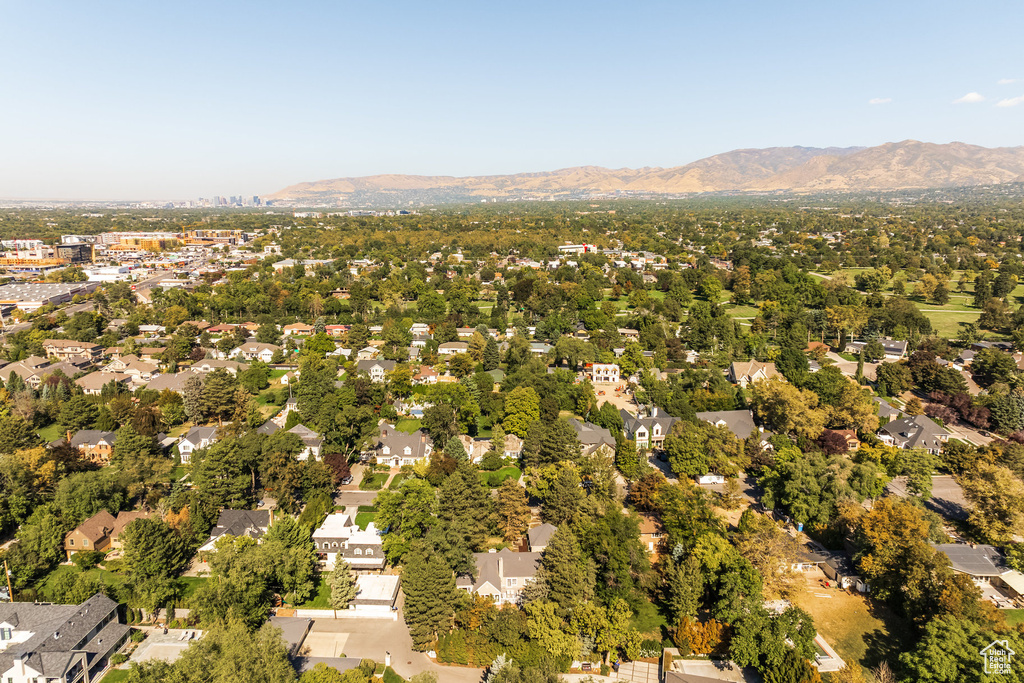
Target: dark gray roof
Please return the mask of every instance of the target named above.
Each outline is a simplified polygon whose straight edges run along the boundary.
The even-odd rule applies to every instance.
[[[116,439],[116,432],[112,431],[94,430],[79,430],[72,438],[70,445],[77,448],[84,445],[89,446],[98,444],[101,440],[113,445]]]
[[[506,547],[498,552],[490,552],[474,553],[478,575],[476,581],[472,583],[472,589],[476,590],[486,582],[499,590],[503,589],[505,585],[504,578],[509,577],[532,579],[540,566],[541,552],[513,552]],[[470,585],[469,577],[462,576],[459,580],[460,585]],[[502,565],[502,569],[499,573],[499,559]]]
[[[217,426],[194,426],[184,435],[183,440],[190,442],[194,445],[198,445],[204,438],[211,441],[216,439],[218,429]]]
[[[216,538],[224,534],[229,534],[233,536],[240,536],[244,535],[254,538],[260,538],[270,525],[270,510],[221,510],[216,526],[211,531],[211,538]]]
[[[712,411],[695,413],[697,418],[712,424],[724,423],[724,427],[733,433],[737,438],[746,439],[757,430],[751,410],[733,410],[731,411]]]
[[[589,422],[584,423],[579,420],[571,417],[568,421],[575,431],[582,446],[596,446],[602,444],[607,444],[613,448],[615,447],[615,440],[608,429],[599,426]]]
[[[923,448],[933,450],[939,450],[944,442],[942,438],[948,438],[948,433],[940,426],[925,415],[916,415],[888,423],[879,429],[879,434],[885,434],[892,437],[896,445],[901,448]]]
[[[644,417],[633,416],[630,412],[624,409],[620,409],[620,414],[624,423],[624,431],[630,436],[634,434],[640,426],[647,427],[649,435],[653,430],[654,424],[661,424],[661,431],[662,435],[666,435],[670,433],[672,427],[679,418],[674,417],[657,408],[653,408],[654,416]]]
[[[386,372],[392,371],[397,364],[396,361],[386,360],[361,360],[356,362],[357,372],[363,372],[368,374],[373,367],[379,366]]]
[[[874,401],[879,404],[878,413],[879,417],[883,418],[896,419],[903,415],[902,411],[893,406],[884,399],[880,397],[874,397]]]
[[[269,436],[272,435],[282,428],[271,420],[269,420],[256,429],[257,433]]]
[[[309,446],[318,446],[323,442],[323,438],[316,432],[308,428],[303,425],[299,424],[288,430],[288,433],[294,434],[300,438],[304,445]]]
[[[60,678],[75,656],[72,651],[83,651],[104,657],[124,633],[119,624],[100,628],[97,633],[93,633],[112,613],[116,622],[117,603],[101,594],[96,594],[80,605],[43,605],[28,603],[0,603],[0,622],[17,623],[17,629],[34,633],[29,639],[0,652],[0,671],[9,670],[16,656],[23,655],[27,664],[49,678]]]
[[[301,648],[303,643],[313,624],[312,620],[308,618],[296,617],[291,617],[271,616],[269,619],[270,624],[275,627],[280,628],[282,632],[282,638],[288,648],[289,656],[295,656]]]
[[[950,544],[935,544],[935,549],[946,554],[950,561],[952,567],[955,571],[973,576],[997,576],[1010,571],[1002,555],[995,547],[988,545]]]

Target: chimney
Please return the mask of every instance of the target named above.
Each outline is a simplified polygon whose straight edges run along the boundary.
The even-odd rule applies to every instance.
[[[499,555],[497,559],[498,561],[498,574],[499,578],[504,578],[503,567],[503,558]]]
[[[66,440],[69,446],[72,438],[72,433],[69,429],[67,432],[66,430]]]
[[[651,417],[658,417],[658,408],[659,407],[655,406],[651,408]]]
[[[421,432],[421,443],[425,443],[426,438],[426,434]]]

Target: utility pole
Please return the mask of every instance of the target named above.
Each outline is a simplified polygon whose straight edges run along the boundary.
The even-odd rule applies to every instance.
[[[6,558],[4,561],[4,571],[6,579],[8,589],[9,599],[10,602],[13,602],[14,595],[13,590],[11,584],[9,567]]]

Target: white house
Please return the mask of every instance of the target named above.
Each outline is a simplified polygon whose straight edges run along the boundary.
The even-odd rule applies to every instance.
[[[409,434],[397,430],[394,426],[384,423],[381,427],[381,433],[378,448],[378,461],[396,467],[415,464],[426,461],[429,457],[433,448],[431,438],[422,430]]]
[[[339,557],[356,570],[369,570],[382,568],[385,561],[381,538],[375,526],[371,521],[365,530],[361,530],[349,515],[341,513],[333,513],[328,516],[320,527],[313,532],[312,537],[322,569],[329,571],[333,570]]]
[[[211,426],[207,427],[199,426],[194,426],[184,435],[178,440],[178,448],[182,465],[187,465],[191,463],[191,459],[193,452],[209,446],[217,440],[217,426]]]
[[[618,383],[620,380],[620,367],[616,364],[594,363],[588,365],[588,373],[592,382],[597,383]]]

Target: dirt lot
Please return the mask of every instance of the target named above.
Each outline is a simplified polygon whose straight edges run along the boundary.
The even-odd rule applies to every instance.
[[[618,386],[623,386],[625,382],[617,383],[594,383],[594,390],[597,395],[598,405],[606,401],[611,403],[619,410],[626,409],[633,413],[637,408],[631,394],[619,393],[618,395],[614,389]],[[604,395],[599,394],[604,391]]]
[[[900,648],[899,635],[908,631],[886,606],[859,593],[824,587],[825,575],[819,570],[814,572],[808,572],[797,577],[797,587],[790,599],[795,604],[808,612],[813,618],[818,631],[843,659],[849,663],[857,662],[866,667],[875,667],[882,659],[891,659]],[[799,583],[802,575],[804,584]]]

